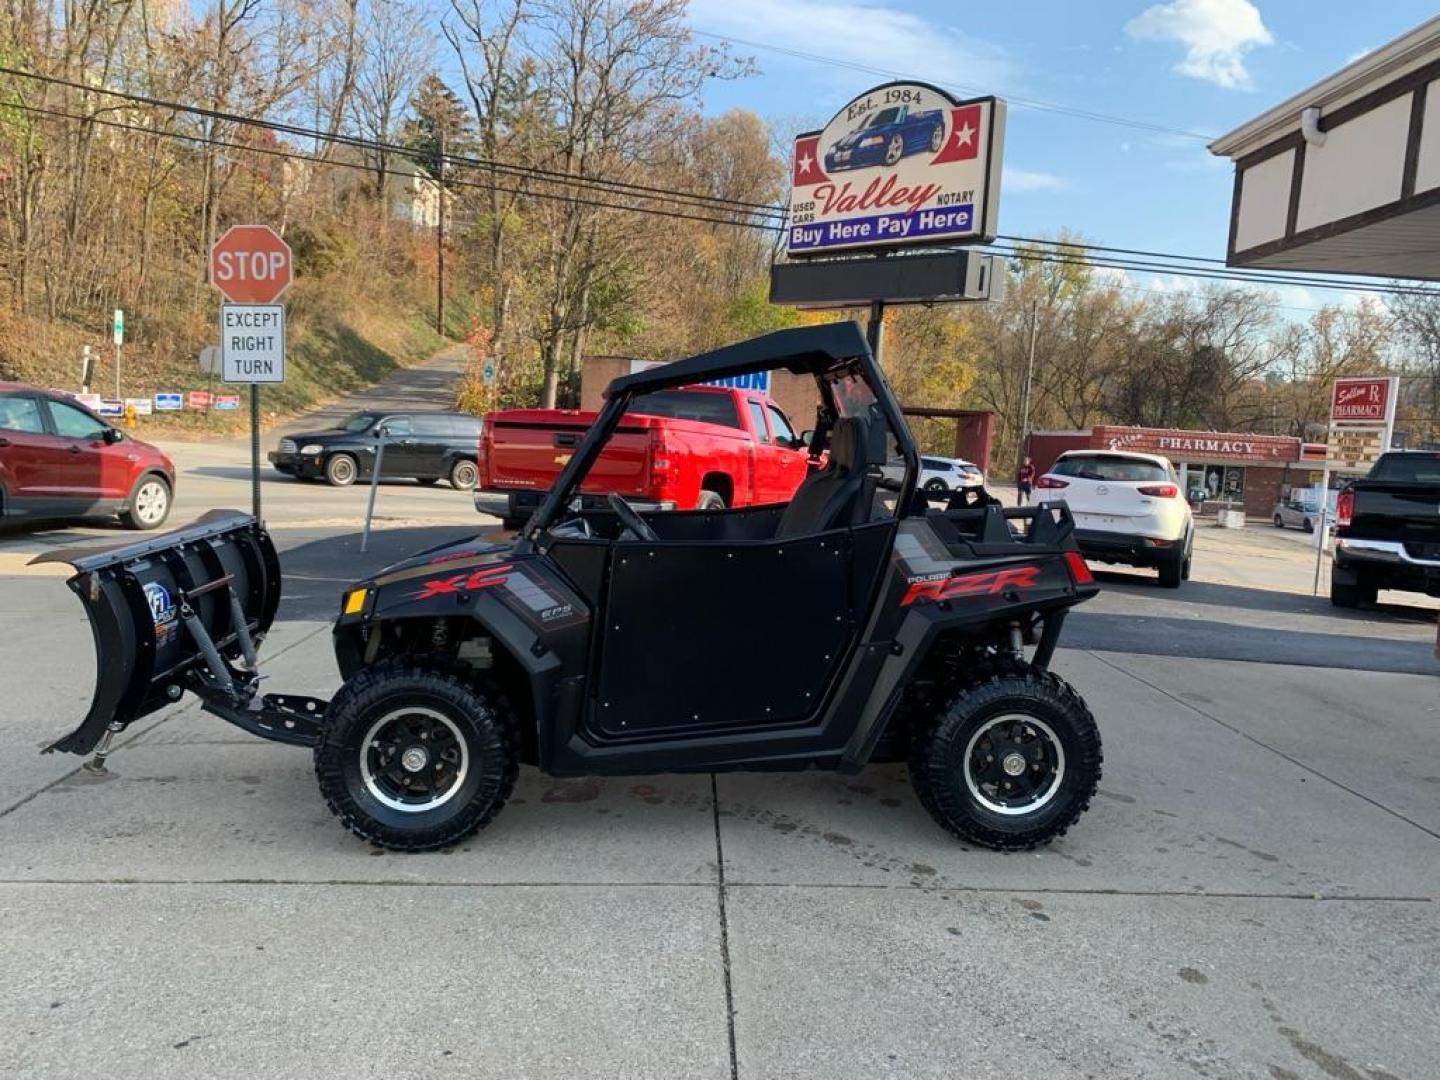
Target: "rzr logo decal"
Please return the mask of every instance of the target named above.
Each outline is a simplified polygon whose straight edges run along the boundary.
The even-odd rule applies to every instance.
[[[474,591],[504,584],[508,578],[506,572],[512,568],[512,563],[479,568],[468,574],[457,574],[447,578],[435,579],[424,582],[421,590],[415,594],[415,600],[424,600],[439,596]]]
[[[963,596],[994,595],[1009,587],[1022,589],[1033,587],[1041,569],[1036,566],[1025,566],[939,579],[912,582],[901,602],[901,606],[908,606],[921,599],[937,601]]]

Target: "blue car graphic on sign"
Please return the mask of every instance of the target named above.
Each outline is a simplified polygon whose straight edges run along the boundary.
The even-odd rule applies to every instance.
[[[945,142],[944,118],[941,110],[911,111],[907,105],[885,107],[871,114],[862,125],[837,141],[826,153],[824,164],[826,172],[883,165],[894,165],[907,156],[922,152],[938,153]]]

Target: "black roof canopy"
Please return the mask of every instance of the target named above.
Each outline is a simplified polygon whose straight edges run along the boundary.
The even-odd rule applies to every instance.
[[[821,374],[869,352],[868,345],[858,323],[848,321],[816,326],[786,329],[611,380],[605,392],[607,398],[621,393],[642,394],[675,387],[781,368],[796,374]]]

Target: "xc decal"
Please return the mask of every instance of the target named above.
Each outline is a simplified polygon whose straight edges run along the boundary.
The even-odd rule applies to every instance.
[[[457,574],[447,578],[429,580],[424,583],[422,589],[414,595],[416,600],[424,600],[443,595],[474,591],[494,586],[503,585],[507,579],[506,571],[512,569],[512,563],[479,568],[469,574]]]
[[[901,606],[908,606],[921,598],[936,601],[963,596],[994,595],[1009,587],[1024,589],[1035,586],[1040,568],[1032,565],[932,580],[916,581],[911,584],[901,602]]]

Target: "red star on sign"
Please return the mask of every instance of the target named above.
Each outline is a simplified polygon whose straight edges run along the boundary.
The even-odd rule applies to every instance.
[[[798,187],[814,185],[827,178],[821,167],[818,155],[819,135],[807,137],[796,138],[792,171],[793,186]]]
[[[932,165],[978,158],[981,139],[981,122],[982,108],[978,104],[952,109],[948,135],[945,145],[933,160]]]

